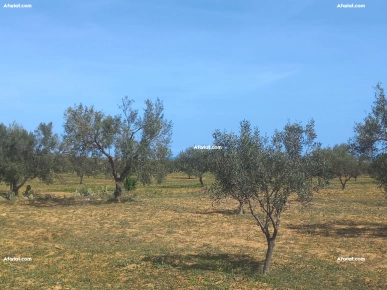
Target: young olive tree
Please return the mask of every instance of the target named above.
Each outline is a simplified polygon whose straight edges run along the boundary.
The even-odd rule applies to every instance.
[[[331,151],[331,169],[335,177],[338,177],[340,181],[343,190],[345,189],[347,181],[348,181],[352,178],[359,175],[360,169],[359,162],[354,155],[349,152],[349,146],[346,144],[339,145],[335,145]]]
[[[67,109],[64,114],[65,120],[64,128],[65,132],[64,140],[71,145],[71,151],[78,152],[86,150],[92,155],[106,158],[111,168],[111,173],[114,179],[116,187],[114,194],[115,198],[119,198],[122,193],[123,183],[127,176],[137,173],[142,183],[150,183],[155,173],[153,163],[155,161],[159,161],[166,156],[170,155],[169,145],[171,141],[172,127],[172,123],[164,118],[162,102],[158,99],[154,103],[149,100],[144,101],[146,106],[142,118],[137,111],[132,108],[133,101],[125,97],[119,107],[122,111],[121,115],[113,116],[107,115],[100,111],[95,110],[93,106],[88,107],[81,104]]]
[[[309,172],[314,166],[308,157],[310,153],[309,150],[315,149],[318,144],[313,142],[316,137],[313,120],[304,128],[299,124],[288,124],[281,133],[277,131],[270,142],[267,137],[262,137],[257,129],[252,130],[249,122],[241,121],[239,137],[233,133],[229,133],[217,131],[213,134],[214,144],[222,149],[213,151],[213,166],[212,171],[215,176],[214,192],[220,196],[231,196],[247,203],[251,213],[266,238],[267,244],[267,250],[263,270],[264,275],[268,273],[276,239],[278,235],[281,215],[285,208],[290,194],[296,193],[301,201],[309,201],[312,196],[312,173]]]
[[[102,172],[100,165],[100,158],[92,156],[90,156],[85,152],[72,152],[72,153],[68,155],[68,159],[74,172],[75,172],[80,179],[80,184],[84,183],[83,182],[84,176],[91,177],[91,176],[95,176],[99,173]]]
[[[52,133],[52,123],[46,124],[42,122],[34,132],[29,132],[19,125],[14,123],[7,127],[0,123],[0,181],[3,181],[10,186],[10,190],[17,196],[21,187],[29,180],[38,178],[47,183],[51,182],[52,178],[54,162],[54,153],[58,144],[58,136]]]
[[[315,165],[311,171],[309,171],[313,173],[313,177],[317,179],[317,183],[319,187],[324,187],[330,184],[330,181],[334,178],[334,174],[332,170],[331,159],[332,154],[330,148],[322,148],[321,149],[319,145],[318,148],[312,151],[309,157],[311,164]]]
[[[198,177],[202,187],[204,186],[203,179],[203,174],[209,171],[210,163],[210,154],[209,150],[203,149],[194,149],[192,146],[184,151],[180,152],[177,157],[177,161],[180,166],[180,170],[184,172],[189,175],[193,175]]]

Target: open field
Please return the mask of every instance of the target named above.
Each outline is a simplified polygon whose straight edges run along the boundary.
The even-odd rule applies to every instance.
[[[48,186],[35,181],[30,183],[33,189],[42,193],[51,193],[54,198],[46,200],[23,200],[8,201],[0,198],[0,289],[387,289],[387,204],[382,193],[377,189],[370,178],[361,177],[356,181],[349,180],[346,191],[341,191],[338,183],[334,182],[332,186],[317,193],[311,206],[304,207],[291,199],[283,216],[271,266],[271,272],[267,277],[261,274],[266,248],[265,238],[249,214],[241,216],[235,214],[238,203],[231,199],[214,205],[206,192],[200,188],[198,179],[188,179],[183,175],[173,174],[163,184],[144,187],[139,184],[134,198],[123,198],[121,203],[114,203],[105,198],[87,201],[83,198],[72,199],[72,192],[81,187],[76,176],[66,175],[62,181]],[[83,186],[97,190],[105,184],[113,190],[113,181],[101,178],[85,178]],[[338,257],[350,257],[365,258],[363,262],[336,261]],[[6,257],[31,257],[33,261],[2,261]],[[206,175],[204,181],[207,186],[212,182],[211,175]],[[7,192],[7,187],[2,183],[0,191]]]

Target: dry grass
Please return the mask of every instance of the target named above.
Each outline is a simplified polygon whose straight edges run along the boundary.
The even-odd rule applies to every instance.
[[[387,208],[384,197],[368,178],[359,178],[357,182],[349,181],[347,190],[341,191],[338,183],[316,194],[313,204],[308,207],[303,207],[292,199],[288,210],[283,214],[281,227],[273,257],[270,276],[260,275],[266,248],[264,236],[249,215],[236,216],[237,201],[228,200],[213,206],[209,197],[200,188],[198,180],[176,174],[168,177],[167,181],[160,186],[138,187],[136,198],[122,198],[123,202],[117,203],[105,199],[97,200],[71,199],[71,190],[78,189],[77,178],[69,175],[65,177],[66,184],[56,183],[47,187],[35,181],[31,183],[33,189],[52,194],[54,198],[47,200],[32,200],[0,201],[0,257],[31,257],[33,261],[27,262],[0,261],[0,289],[387,289],[386,243],[387,233]],[[113,183],[109,180],[88,178],[83,186],[95,188],[108,184],[113,190]],[[337,257],[364,257],[366,262],[338,262]],[[203,180],[209,184],[212,179],[209,175]]]

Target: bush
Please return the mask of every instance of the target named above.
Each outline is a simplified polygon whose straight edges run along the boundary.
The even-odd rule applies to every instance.
[[[83,187],[84,188],[80,188],[80,189],[75,191],[74,196],[74,197],[83,196],[85,197],[88,196],[92,195],[92,190],[91,188],[87,188]]]
[[[102,186],[100,190],[98,190],[97,194],[101,196],[106,196],[110,195],[109,190],[108,192],[108,188],[105,184],[105,186]]]
[[[14,200],[16,197],[15,193],[13,191],[9,191],[7,194],[7,199],[10,200]]]
[[[124,187],[126,191],[132,191],[136,189],[137,180],[136,179],[131,177],[127,177],[124,182]]]

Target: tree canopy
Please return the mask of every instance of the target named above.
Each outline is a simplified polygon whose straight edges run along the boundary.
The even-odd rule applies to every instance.
[[[271,259],[280,224],[280,216],[285,209],[289,195],[295,192],[298,196],[299,200],[307,202],[311,199],[313,186],[310,170],[310,160],[306,157],[319,145],[313,141],[316,137],[313,120],[309,122],[305,128],[298,124],[287,124],[283,131],[276,131],[271,141],[266,137],[262,137],[256,127],[253,131],[249,122],[243,120],[240,125],[240,131],[239,136],[233,133],[216,131],[213,135],[214,139],[214,145],[222,149],[214,151],[214,165],[212,170],[215,176],[214,193],[219,196],[231,196],[241,202],[247,203],[251,213],[266,238],[268,246],[263,270],[264,274],[268,273]]]
[[[86,151],[95,156],[101,156],[107,159],[111,168],[111,173],[116,184],[115,197],[118,198],[122,192],[122,185],[126,177],[131,174],[137,173],[141,181],[145,183],[150,183],[153,175],[158,173],[153,170],[152,161],[160,161],[170,156],[171,154],[169,147],[171,141],[172,127],[172,123],[164,118],[162,102],[158,99],[154,103],[149,100],[144,101],[146,106],[143,116],[139,115],[138,111],[133,109],[132,106],[134,101],[125,96],[120,107],[122,114],[114,116],[107,115],[101,111],[96,110],[93,106],[88,107],[81,104],[68,108],[65,112],[65,122],[64,126],[65,132],[64,140],[68,145],[71,151],[79,152]]]
[[[380,152],[385,152],[387,149],[387,100],[385,95],[384,90],[381,86],[381,83],[378,83],[375,88],[375,98],[372,108],[371,106],[372,112],[364,119],[363,123],[356,123],[354,128],[355,136],[350,141],[352,149],[353,150],[358,153],[366,153],[373,156]]]
[[[186,173],[189,176],[193,175],[199,177],[199,180],[202,187],[204,186],[203,179],[203,174],[209,171],[211,163],[209,150],[203,149],[194,149],[192,146],[184,151],[180,152],[177,157],[176,162],[178,165],[179,170]]]
[[[54,152],[58,145],[59,140],[57,135],[53,134],[52,129],[52,123],[46,124],[42,122],[34,132],[29,132],[19,125],[14,123],[7,127],[3,124],[0,124],[0,181],[3,181],[10,186],[10,190],[17,195],[19,190],[27,181],[35,178],[39,178],[45,182],[52,182],[52,169],[54,165]]]

